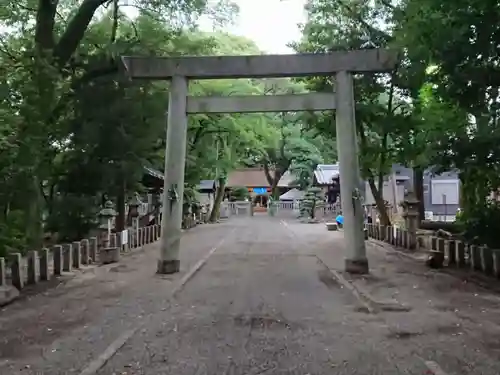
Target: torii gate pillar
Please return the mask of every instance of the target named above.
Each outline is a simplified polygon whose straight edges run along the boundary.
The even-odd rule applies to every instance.
[[[368,273],[369,269],[366,254],[364,235],[363,209],[361,202],[361,180],[359,170],[358,151],[355,116],[355,106],[352,74],[345,71],[336,73],[336,86],[337,99],[336,122],[337,146],[339,159],[341,199],[342,214],[344,218],[343,228],[346,247],[345,262],[345,271],[352,273]]]

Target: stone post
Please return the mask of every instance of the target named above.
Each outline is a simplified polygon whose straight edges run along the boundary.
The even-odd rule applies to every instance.
[[[28,253],[27,262],[27,284],[36,284],[38,281],[38,252],[34,250],[33,250]]]
[[[469,253],[470,259],[469,257],[470,262],[470,266],[472,270],[479,271],[481,270],[481,252],[480,248],[476,245],[470,245],[469,248]]]
[[[71,272],[73,263],[72,258],[73,253],[71,244],[64,244],[63,247],[63,271],[66,272]]]
[[[84,239],[80,242],[81,250],[81,261],[83,265],[87,265],[90,263],[89,260],[89,241],[88,239]]]
[[[75,241],[72,245],[73,256],[72,263],[73,268],[78,269],[81,267],[81,245],[79,241]]]
[[[45,248],[40,251],[39,266],[40,281],[47,281],[50,279],[49,266],[49,250]]]
[[[491,249],[485,246],[480,247],[481,268],[484,273],[488,275],[492,274],[494,269],[493,262],[494,264],[493,257],[493,253]]]
[[[0,257],[0,287],[6,285],[6,276],[5,259],[2,257]]]
[[[369,273],[369,267],[366,252],[363,223],[364,213],[361,202],[361,179],[359,173],[359,165],[357,151],[356,127],[355,114],[353,81],[352,74],[345,71],[336,73],[336,124],[337,144],[340,168],[342,172],[340,176],[341,202],[344,218],[345,258],[345,271],[352,273]]]
[[[62,273],[63,257],[63,253],[62,246],[60,245],[55,245],[53,248],[54,269],[53,271],[55,276],[60,276]]]
[[[449,240],[448,243],[446,250],[447,254],[448,261],[448,265],[453,265],[454,267],[457,263],[456,250],[456,241],[454,240]]]
[[[500,250],[492,250],[493,264],[493,271],[494,275],[496,278],[500,278]]]
[[[464,267],[466,266],[465,257],[465,246],[463,242],[461,241],[457,241],[456,244],[456,250],[457,266],[460,267]]]
[[[18,289],[19,290],[21,290],[24,286],[24,276],[22,264],[22,258],[20,253],[15,253],[11,254],[11,277],[12,285]]]
[[[91,237],[89,243],[89,255],[92,262],[95,263],[97,259],[98,246],[98,242],[97,237]]]
[[[405,225],[408,232],[408,248],[411,250],[415,250],[417,247],[417,233],[419,225],[419,214],[418,209],[419,202],[413,192],[407,194],[403,203],[403,216],[405,220]]]

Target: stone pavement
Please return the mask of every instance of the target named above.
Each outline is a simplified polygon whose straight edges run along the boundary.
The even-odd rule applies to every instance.
[[[369,258],[373,271],[370,276],[353,278],[343,274],[343,241],[341,232],[327,232],[322,224],[305,224],[257,215],[252,218],[236,218],[224,223],[196,228],[185,235],[181,248],[183,273],[166,277],[154,276],[157,252],[155,246],[121,261],[119,265],[100,267],[52,290],[6,307],[0,314],[0,374],[94,374],[88,366],[103,353],[115,354],[96,373],[102,375],[120,374],[233,375],[282,374],[399,374],[472,374],[491,375],[500,373],[500,365],[497,360],[500,348],[498,308],[500,299],[493,293],[449,275],[427,270],[415,261],[399,256],[390,249],[368,244]],[[172,299],[170,292],[186,279],[187,271],[204,257],[209,260]],[[114,346],[116,339],[131,329],[136,329],[126,341]]]

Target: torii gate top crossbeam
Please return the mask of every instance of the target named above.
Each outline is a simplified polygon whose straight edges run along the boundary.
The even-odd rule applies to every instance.
[[[266,55],[244,56],[210,56],[188,57],[121,57],[127,75],[134,79],[167,80],[174,76],[182,76],[195,79],[241,78],[293,77],[316,76],[328,76],[340,71],[357,73],[364,72],[382,72],[391,71],[396,65],[399,56],[396,51],[381,49],[364,49],[366,50],[339,51],[323,54]]]

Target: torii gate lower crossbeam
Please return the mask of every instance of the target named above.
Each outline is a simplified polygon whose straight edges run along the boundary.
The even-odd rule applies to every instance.
[[[381,72],[393,70],[397,62],[397,54],[393,51],[378,49],[335,52],[324,54],[236,56],[187,57],[163,58],[122,57],[125,72],[129,77],[137,79],[170,80],[169,106],[165,160],[164,195],[160,258],[158,262],[157,272],[165,275],[180,271],[179,253],[181,234],[185,160],[186,156],[187,118],[188,113],[250,112],[265,111],[295,111],[336,109],[336,123],[337,141],[340,169],[341,200],[344,218],[345,256],[345,271],[353,273],[368,273],[368,268],[363,229],[363,214],[360,191],[361,183],[357,150],[354,97],[352,73]],[[331,106],[328,105],[329,97],[322,94],[310,94],[301,99],[287,99],[277,96],[262,97],[240,98],[204,98],[188,97],[188,79],[323,76],[336,76],[335,97],[331,94]]]

